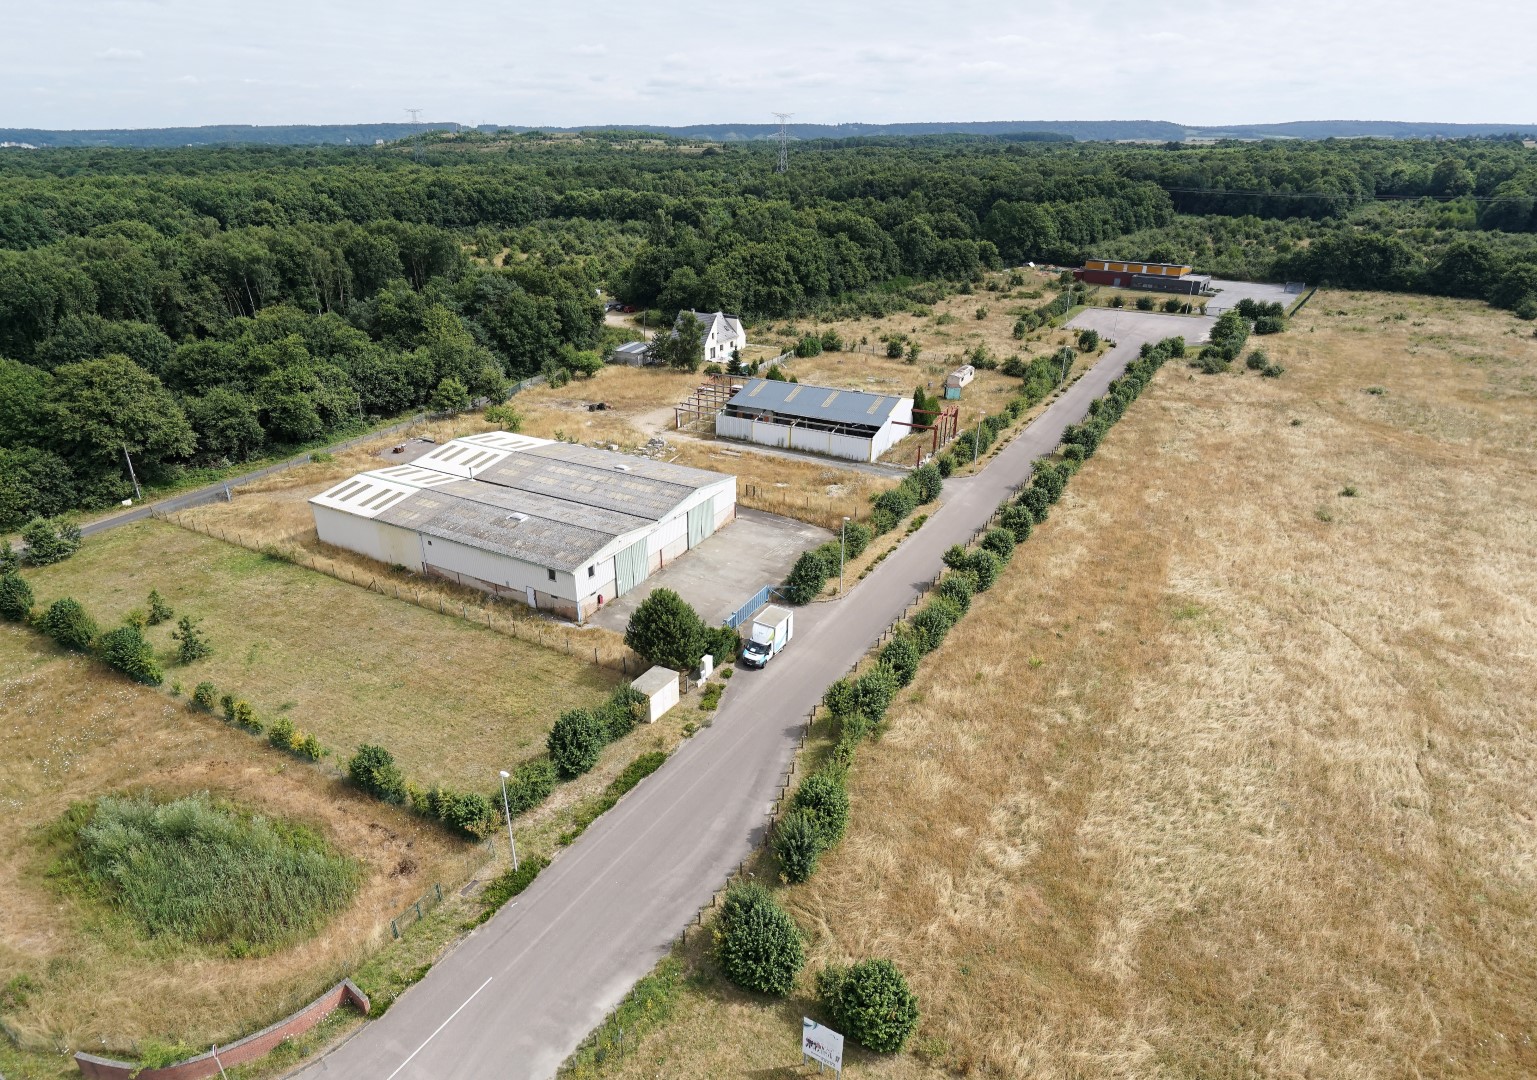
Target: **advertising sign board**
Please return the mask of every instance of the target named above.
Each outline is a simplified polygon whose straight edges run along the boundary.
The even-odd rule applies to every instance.
[[[833,1068],[841,1075],[844,1039],[843,1035],[823,1026],[808,1018],[803,1018],[802,1047],[803,1060],[808,1058]]]

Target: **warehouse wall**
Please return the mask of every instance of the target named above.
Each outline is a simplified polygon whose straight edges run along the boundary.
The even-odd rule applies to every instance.
[[[716,419],[717,435],[721,437],[739,439],[764,445],[822,454],[847,460],[866,461],[874,460],[871,440],[821,431],[729,416],[722,412]]]
[[[872,442],[872,460],[876,460],[912,430],[908,425],[912,422],[913,403],[911,399],[903,399],[896,406],[887,422],[880,430]]]
[[[372,519],[361,517],[317,504],[311,504],[319,539],[323,542],[358,552],[387,565],[400,565],[414,571],[421,571],[423,565],[421,537],[416,532]]]

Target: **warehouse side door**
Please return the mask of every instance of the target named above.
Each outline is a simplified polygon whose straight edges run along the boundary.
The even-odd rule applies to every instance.
[[[616,595],[624,595],[647,577],[649,566],[646,538],[642,538],[634,544],[618,552],[614,557],[616,589]]]
[[[687,511],[688,547],[693,548],[709,536],[714,525],[714,499],[711,498]]]

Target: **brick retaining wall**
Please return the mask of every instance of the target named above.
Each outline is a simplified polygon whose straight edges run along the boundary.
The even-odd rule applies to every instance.
[[[368,997],[349,980],[344,980],[314,1001],[279,1022],[229,1045],[163,1068],[145,1070],[137,1073],[139,1080],[197,1080],[218,1075],[221,1063],[227,1068],[263,1057],[285,1040],[307,1032],[343,1003],[350,1003],[366,1015],[371,1007]],[[94,1080],[128,1080],[135,1075],[136,1065],[79,1052],[74,1057],[81,1074]]]

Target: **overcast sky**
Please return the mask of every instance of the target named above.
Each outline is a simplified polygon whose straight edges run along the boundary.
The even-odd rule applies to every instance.
[[[402,121],[407,107],[421,107],[424,120],[539,125],[639,123],[772,122],[772,111],[794,112],[797,122],[1121,119],[1156,119],[1197,124],[1353,119],[1527,123],[1537,119],[1537,3],[1471,0],[1450,6],[1425,0],[1171,0],[928,0],[781,0],[777,2],[503,0],[11,0],[3,16],[0,127],[76,128]]]

